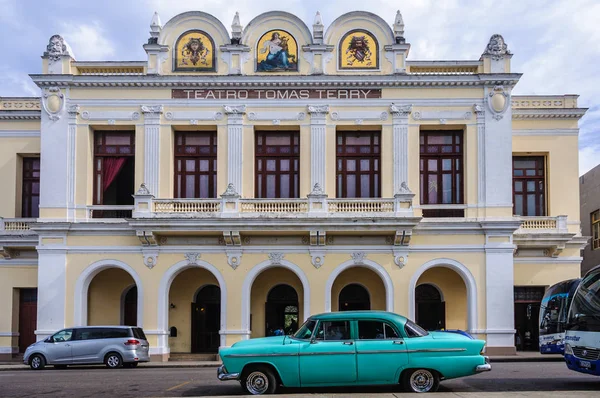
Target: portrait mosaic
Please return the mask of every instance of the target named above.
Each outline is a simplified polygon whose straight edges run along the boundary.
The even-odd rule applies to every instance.
[[[175,48],[174,71],[209,72],[216,70],[216,56],[214,40],[205,32],[198,30],[185,32],[178,38]]]
[[[374,35],[364,30],[353,30],[345,34],[340,42],[338,51],[339,55],[339,69],[356,70],[360,70],[379,69],[379,45]]]
[[[259,72],[293,72],[298,71],[298,46],[296,41],[292,35],[285,31],[281,30],[271,30],[262,35],[257,44],[257,61],[256,70]]]

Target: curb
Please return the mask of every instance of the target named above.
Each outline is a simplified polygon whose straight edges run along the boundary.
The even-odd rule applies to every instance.
[[[490,357],[490,363],[510,363],[527,362],[531,363],[532,362],[564,362],[564,357],[558,357],[526,358],[521,358],[499,357]]]
[[[172,368],[215,368],[220,367],[221,363],[215,364],[168,364],[162,365],[158,364],[154,365],[147,365],[141,364],[135,369]],[[11,364],[9,365],[0,365],[0,372],[5,371],[19,371],[30,370],[30,367],[25,365],[19,364]],[[69,367],[72,369],[103,369],[106,367],[103,365],[98,365],[94,366],[86,365],[73,365]],[[51,365],[47,365],[46,370],[55,370]]]

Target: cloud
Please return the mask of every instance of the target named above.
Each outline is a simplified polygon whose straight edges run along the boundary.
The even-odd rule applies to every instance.
[[[78,60],[103,60],[112,58],[116,53],[115,45],[108,39],[105,31],[97,21],[91,24],[73,24],[63,23],[62,28],[63,30],[61,34],[72,49],[74,57]]]
[[[596,145],[592,145],[580,148],[579,153],[579,174],[580,176],[586,173],[600,163],[600,142]]]
[[[0,67],[0,87],[2,87],[2,91],[0,93],[2,97],[35,96],[40,96],[40,89],[33,83],[27,74],[21,71],[17,71],[4,67]]]

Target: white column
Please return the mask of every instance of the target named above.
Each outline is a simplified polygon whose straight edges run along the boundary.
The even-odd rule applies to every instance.
[[[409,155],[408,150],[408,118],[412,110],[412,105],[402,106],[398,106],[393,104],[389,107],[392,114],[393,130],[393,192],[398,193],[401,188],[401,184],[404,182],[408,184],[408,159]]]
[[[156,106],[140,106],[144,116],[144,140],[145,144],[144,163],[144,181],[147,188],[153,194],[157,195],[159,191],[159,184],[160,138],[159,134],[160,130],[160,118],[163,111],[163,105]]]
[[[242,174],[243,168],[243,120],[246,109],[246,105],[240,105],[238,106],[224,106],[224,110],[228,118],[227,122],[228,136],[228,184],[233,184],[233,186],[237,192],[243,192],[243,178]]]
[[[500,354],[497,350],[501,348],[503,352],[514,350],[514,277],[513,246],[511,241],[510,243],[492,245],[487,243],[485,248],[486,268],[486,320],[487,346],[490,354]]]
[[[61,329],[71,325],[66,325],[65,318],[66,284],[66,279],[67,261],[66,250],[59,248],[46,248],[38,245],[38,288],[37,327],[36,332],[37,340],[41,340]]]
[[[312,190],[315,184],[320,184],[321,187],[326,187],[326,119],[329,112],[329,105],[324,105],[314,106],[308,105],[308,112],[311,117],[310,127],[311,129],[311,178],[310,186]]]
[[[483,106],[475,104],[473,108],[476,115],[477,123],[477,134],[478,150],[477,154],[478,158],[478,207],[485,207],[485,194],[486,178],[485,168],[486,164],[485,161],[486,157],[485,134],[485,111]]]
[[[77,117],[80,109],[79,105],[71,105],[68,107],[69,121],[67,136],[67,214],[67,221],[75,221],[75,203],[76,181],[76,143]]]

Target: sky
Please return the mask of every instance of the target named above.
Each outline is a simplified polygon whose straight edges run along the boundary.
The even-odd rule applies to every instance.
[[[212,14],[230,28],[234,13],[239,10],[241,25],[245,25],[260,13],[275,10],[287,11],[297,15],[311,28],[316,11],[320,11],[326,28],[337,16],[349,11],[362,10],[375,13],[392,25],[396,11],[400,9],[404,17],[406,41],[412,44],[408,60],[478,60],[493,33],[502,34],[512,54],[512,71],[524,74],[512,93],[517,95],[580,94],[578,105],[590,109],[580,122],[579,170],[581,175],[600,163],[600,25],[597,21],[600,14],[600,0],[412,0],[408,1],[394,0],[289,0],[278,3],[261,0],[105,0],[99,1],[63,0],[0,0],[0,52],[3,56],[0,62],[0,96],[39,96],[39,91],[27,75],[41,72],[41,56],[52,34],[61,34],[70,45],[77,60],[82,61],[116,60],[129,61],[147,59],[142,45],[147,41],[150,21],[154,12],[158,12],[163,24],[181,12],[199,10]]]

